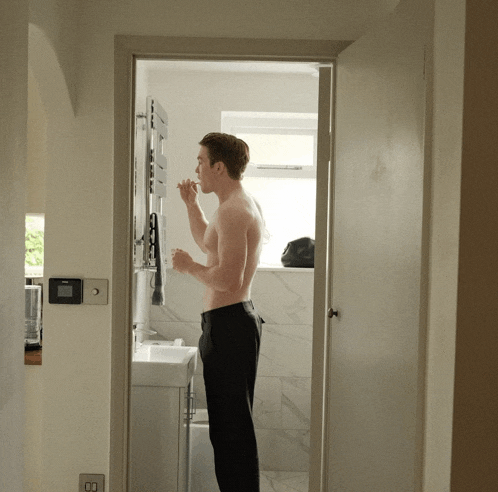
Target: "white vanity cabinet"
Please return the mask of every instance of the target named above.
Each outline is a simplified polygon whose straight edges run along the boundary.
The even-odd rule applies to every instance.
[[[187,387],[149,386],[133,385],[131,395],[131,407],[132,411],[131,422],[131,492],[189,492],[189,451],[188,447],[191,415],[191,386],[191,380]]]

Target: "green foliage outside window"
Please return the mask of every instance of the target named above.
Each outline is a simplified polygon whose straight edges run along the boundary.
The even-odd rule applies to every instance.
[[[43,266],[44,248],[44,231],[38,229],[30,228],[28,224],[34,220],[28,217],[26,218],[25,245],[25,264],[29,266]]]

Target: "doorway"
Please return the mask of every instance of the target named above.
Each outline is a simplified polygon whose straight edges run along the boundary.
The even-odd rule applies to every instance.
[[[135,162],[137,167],[146,161],[143,140],[147,96],[154,96],[154,108],[161,104],[167,115],[167,137],[162,143],[162,152],[166,158],[167,183],[161,199],[155,193],[151,201],[151,211],[160,214],[164,229],[164,242],[159,249],[166,254],[159,260],[166,271],[163,306],[151,305],[150,280],[133,282],[135,287],[141,286],[140,294],[133,295],[144,305],[135,305],[133,324],[147,327],[148,340],[183,340],[187,346],[196,346],[200,335],[199,322],[203,286],[190,277],[169,269],[168,252],[176,246],[186,250],[201,264],[205,259],[190,236],[186,212],[175,185],[184,178],[194,178],[195,158],[200,137],[211,131],[222,131],[243,138],[250,146],[251,162],[244,173],[243,186],[258,202],[262,208],[268,233],[252,291],[252,299],[265,321],[258,372],[253,416],[257,433],[262,485],[262,490],[272,490],[281,484],[304,491],[308,483],[309,466],[313,308],[313,268],[283,268],[280,257],[289,241],[303,237],[315,238],[316,194],[316,156],[319,68],[316,63],[209,61],[136,60],[135,104],[136,128]],[[193,380],[195,407],[200,416],[206,407],[202,374],[202,362],[199,358]],[[201,205],[209,220],[217,206],[216,196],[200,195]],[[193,460],[191,475],[195,477],[212,470],[195,469]],[[211,454],[208,446],[201,460],[210,460]],[[135,275],[143,277],[135,259]],[[158,460],[158,452],[151,452],[150,460]],[[132,406],[132,421],[137,416]],[[136,216],[134,223],[141,223],[141,218]],[[142,294],[143,286],[150,292]]]
[[[318,157],[319,188],[327,190],[325,196],[319,195],[317,206],[317,242],[315,256],[315,270],[321,273],[313,279],[314,291],[312,323],[315,340],[313,347],[313,375],[315,387],[323,387],[325,317],[327,274],[328,235],[319,232],[327,229],[328,180],[330,153],[330,111],[331,89],[330,64],[341,47],[334,43],[315,42],[305,47],[292,41],[280,47],[280,52],[274,52],[275,44],[271,42],[260,44],[256,50],[242,40],[229,48],[218,40],[209,40],[216,56],[199,56],[198,51],[202,40],[191,40],[194,46],[189,53],[184,44],[176,41],[176,49],[185,50],[184,55],[171,55],[171,46],[159,48],[152,39],[150,44],[133,42],[133,38],[118,37],[116,53],[116,141],[115,154],[116,164],[115,203],[119,205],[122,213],[115,215],[115,220],[119,225],[115,230],[115,243],[114,285],[120,290],[114,298],[123,300],[127,309],[116,310],[113,322],[113,380],[117,383],[112,386],[112,419],[114,423],[111,438],[111,480],[115,483],[120,483],[123,491],[127,467],[126,462],[118,458],[128,456],[129,448],[128,438],[129,400],[131,329],[131,273],[130,269],[131,235],[126,233],[130,228],[131,204],[131,170],[122,163],[131,163],[134,97],[132,80],[136,72],[136,59],[152,57],[157,58],[159,52],[164,58],[191,59],[219,59],[235,61],[272,61],[314,64],[326,63],[330,66],[320,68],[320,107],[326,107],[325,114],[321,114],[321,123],[325,122],[323,134],[318,133],[317,151]],[[323,432],[322,410],[323,396],[315,395],[311,417],[311,447],[310,454],[311,468],[320,473]],[[309,490],[318,490],[321,477],[312,477]],[[121,424],[113,417],[118,414],[126,419]],[[261,51],[257,56],[254,51]]]

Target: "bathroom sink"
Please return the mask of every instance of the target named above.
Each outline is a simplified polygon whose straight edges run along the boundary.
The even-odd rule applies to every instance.
[[[197,349],[194,347],[179,346],[167,345],[157,342],[152,344],[143,345],[136,350],[133,360],[136,361],[158,362],[171,363],[186,363]]]
[[[143,386],[187,387],[195,371],[197,363],[197,348],[177,345],[173,345],[173,342],[161,341],[147,341],[137,347],[133,355],[132,364],[132,385]]]

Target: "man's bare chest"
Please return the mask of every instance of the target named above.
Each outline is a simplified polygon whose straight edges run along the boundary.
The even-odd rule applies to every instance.
[[[204,244],[208,254],[214,255],[218,255],[218,235],[215,223],[210,223],[207,228],[205,232],[204,239]]]

